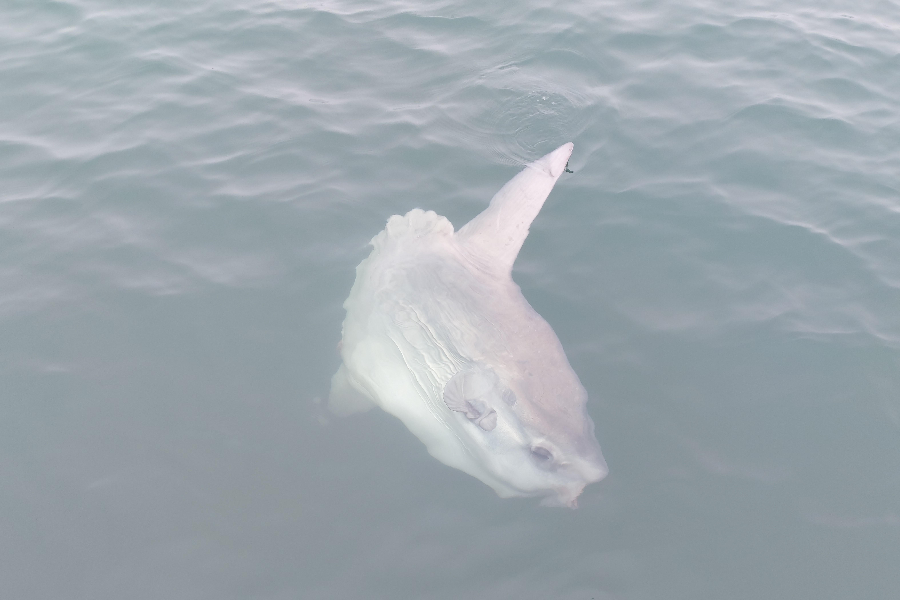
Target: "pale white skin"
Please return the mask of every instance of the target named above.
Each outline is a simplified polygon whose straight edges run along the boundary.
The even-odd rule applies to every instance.
[[[436,459],[482,480],[502,497],[541,496],[544,504],[574,507],[585,485],[602,479],[608,471],[585,406],[587,396],[551,327],[532,309],[511,277],[511,268],[531,224],[567,164],[574,145],[568,143],[526,167],[494,196],[488,208],[456,233],[447,218],[418,209],[390,218],[384,231],[371,240],[374,250],[357,268],[357,277],[347,301],[341,348],[343,364],[333,379],[329,405],[337,414],[349,414],[376,405],[400,419]]]

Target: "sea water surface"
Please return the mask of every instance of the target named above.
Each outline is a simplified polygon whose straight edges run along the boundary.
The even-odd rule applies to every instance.
[[[484,2],[231,0],[176,2],[6,0],[0,7],[0,597],[12,599],[690,599],[894,599],[900,596],[900,7],[896,1],[556,1]],[[417,207],[434,210],[461,227],[527,162],[569,140],[576,145],[570,165],[533,226],[513,273],[527,300],[552,324],[590,396],[589,407],[611,474],[585,490],[578,510],[546,509],[527,499],[502,500],[480,482],[433,459],[399,421],[379,411],[337,420],[322,406],[338,357],[343,304],[369,241],[391,216]]]

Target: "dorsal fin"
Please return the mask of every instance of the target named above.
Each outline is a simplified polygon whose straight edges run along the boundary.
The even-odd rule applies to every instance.
[[[456,234],[458,240],[472,259],[481,267],[490,272],[507,275],[511,272],[514,261],[528,233],[530,225],[538,213],[560,175],[564,172],[574,146],[570,141],[541,158],[527,165],[525,169],[508,182],[492,198],[489,207],[460,229]]]

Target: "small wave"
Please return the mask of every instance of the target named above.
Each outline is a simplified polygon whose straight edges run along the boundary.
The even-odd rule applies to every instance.
[[[511,99],[496,109],[490,116],[495,125],[497,136],[497,144],[494,148],[495,153],[508,162],[524,162],[549,152],[559,144],[577,136],[588,123],[588,111],[580,109],[578,98],[570,98],[561,93],[539,89]]]
[[[468,104],[469,114],[451,114],[447,116],[454,122],[450,126],[470,145],[476,146],[478,151],[489,155],[491,159],[503,164],[522,165],[543,155],[563,143],[576,139],[589,125],[592,112],[591,102],[584,96],[571,90],[556,89],[536,85],[528,88],[504,88],[492,90],[484,95],[493,99],[490,103],[478,102]]]

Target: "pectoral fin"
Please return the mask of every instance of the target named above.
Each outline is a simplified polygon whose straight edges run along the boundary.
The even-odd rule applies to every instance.
[[[478,370],[464,370],[454,375],[447,383],[444,388],[443,395],[444,402],[451,410],[463,413],[471,421],[486,431],[491,431],[497,426],[497,413],[491,406],[491,395],[495,393],[495,387],[496,376],[491,377],[492,373],[488,373]]]

